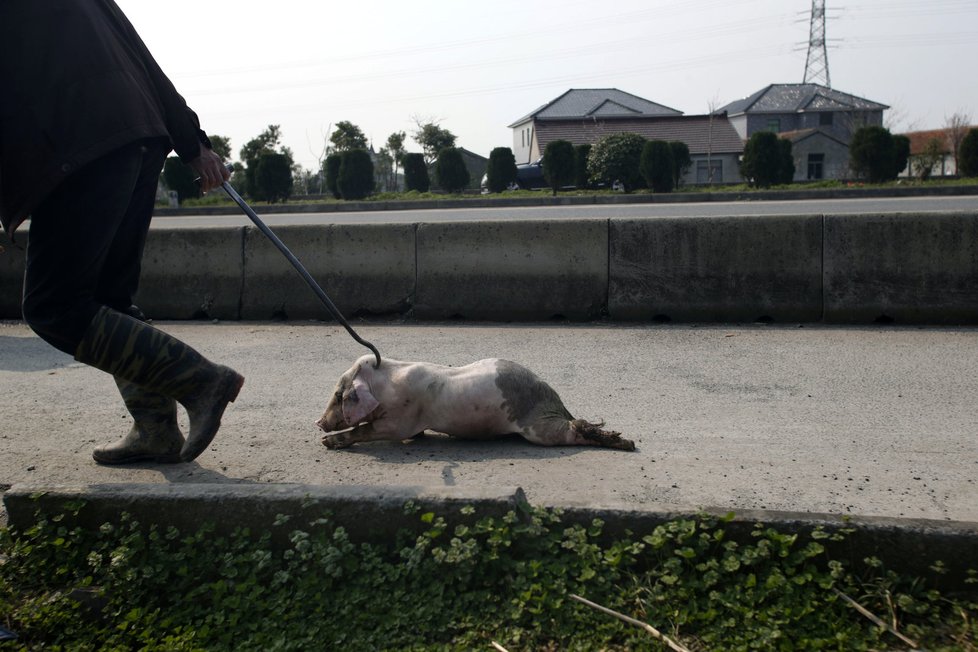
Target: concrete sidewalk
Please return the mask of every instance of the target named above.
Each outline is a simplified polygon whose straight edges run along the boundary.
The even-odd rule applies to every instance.
[[[315,425],[338,376],[363,352],[338,325],[315,323],[176,322],[156,324],[246,375],[246,384],[212,447],[194,463],[164,466],[100,467],[90,459],[94,446],[121,437],[131,424],[110,376],[75,362],[44,343],[19,322],[0,322],[0,381],[6,396],[0,407],[0,486],[27,483],[36,485],[130,483],[302,483],[315,485],[404,486],[471,488],[522,487],[532,505],[614,505],[645,510],[762,510],[978,522],[978,329],[885,327],[563,324],[358,324],[356,329],[389,357],[461,365],[486,356],[513,359],[533,369],[556,389],[575,418],[602,419],[638,444],[636,453],[581,448],[540,448],[518,439],[495,442],[466,442],[433,435],[406,443],[376,442],[338,451],[324,449]]]

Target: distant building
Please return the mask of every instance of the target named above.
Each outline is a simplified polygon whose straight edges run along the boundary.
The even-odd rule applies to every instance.
[[[685,116],[679,111],[616,89],[572,89],[509,125],[513,132],[513,151],[518,164],[539,160],[549,142],[565,139],[575,145],[594,144],[606,136],[619,133],[636,133],[650,140],[681,141],[689,147],[693,163],[683,183],[719,183],[740,181],[739,159],[743,152],[743,142],[724,114]]]
[[[470,177],[470,181],[467,187],[470,189],[479,189],[482,178],[486,172],[488,165],[488,158],[487,158],[461,147],[458,149],[461,153]]]
[[[864,126],[882,126],[884,112],[889,106],[817,84],[772,84],[745,98],[731,103],[719,109],[728,114],[731,123],[741,138],[747,140],[757,131],[772,131],[792,141],[796,167],[795,180],[837,179],[849,176],[848,145],[854,132]]]
[[[957,174],[956,164],[950,134],[947,129],[930,130],[909,132],[905,134],[910,140],[910,157],[907,168],[899,175],[904,177],[913,176],[920,176],[920,169],[926,159],[930,159],[930,176],[934,177],[947,176],[953,176]],[[966,127],[966,131],[976,127]]]
[[[780,133],[779,137],[792,141],[792,153],[795,165],[794,181],[813,181],[825,179],[843,179],[850,176],[849,163],[849,144],[835,132],[816,128]]]

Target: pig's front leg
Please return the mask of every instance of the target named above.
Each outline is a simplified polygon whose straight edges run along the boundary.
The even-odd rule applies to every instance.
[[[357,426],[350,430],[336,433],[331,433],[327,434],[322,437],[322,442],[328,449],[338,449],[348,447],[355,443],[361,442],[383,440],[392,440],[397,441],[405,438],[395,433],[381,429],[376,427],[374,422],[356,425]]]

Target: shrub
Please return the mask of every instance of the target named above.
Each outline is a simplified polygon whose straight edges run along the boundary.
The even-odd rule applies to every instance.
[[[199,197],[199,187],[194,180],[196,176],[194,170],[180,161],[179,157],[175,156],[171,156],[166,159],[162,174],[164,183],[168,189],[176,191],[180,202]]]
[[[620,133],[607,136],[593,145],[588,156],[588,177],[595,182],[603,182],[610,186],[616,181],[624,183],[626,192],[645,186],[639,169],[641,156],[646,139],[638,134],[628,133]]]
[[[640,170],[643,177],[653,192],[666,193],[672,191],[675,171],[671,147],[666,141],[658,140],[645,142],[642,152],[640,163]]]
[[[291,194],[293,186],[293,181],[290,162],[285,154],[270,152],[265,152],[259,157],[254,178],[255,186],[255,198],[271,202],[286,201]]]
[[[769,131],[761,131],[753,134],[746,145],[740,168],[741,174],[748,183],[754,187],[766,188],[782,180],[782,168],[783,152],[777,135]]]
[[[496,147],[490,153],[487,169],[487,187],[490,192],[498,193],[508,188],[510,184],[516,181],[517,173],[515,158],[511,149],[507,147]]]
[[[681,186],[683,178],[689,170],[692,165],[692,161],[689,148],[687,144],[681,141],[670,141],[669,145],[672,154],[673,174],[673,186],[676,190]]]
[[[589,153],[591,149],[591,144],[583,144],[575,147],[575,184],[578,189],[584,189],[590,187],[587,165]]]
[[[346,200],[357,200],[362,199],[369,195],[374,190],[374,177],[373,164],[367,151],[362,149],[354,149],[342,153],[340,166],[337,181],[337,187],[342,198]]]
[[[897,152],[893,137],[889,130],[879,126],[867,126],[856,131],[850,143],[850,166],[853,172],[857,177],[865,179],[872,184],[895,179],[897,173],[894,169],[896,165]]]
[[[454,147],[446,147],[439,152],[436,163],[436,174],[439,185],[448,193],[461,193],[466,187],[470,180],[470,175],[466,166],[460,150]]]
[[[778,142],[779,146],[779,160],[777,182],[779,184],[789,184],[793,182],[796,169],[792,152],[792,144],[790,140],[780,138]]]
[[[751,136],[746,145],[740,167],[741,174],[751,187],[767,187],[773,184],[778,174],[779,149],[777,143],[777,136],[772,131],[757,132]]]
[[[430,185],[430,181],[423,154],[417,153],[410,153],[405,154],[402,162],[403,166],[405,186],[406,191],[416,191],[420,193],[428,192]]]
[[[960,176],[969,177],[978,177],[978,128],[971,128],[962,141],[959,151],[959,160],[960,168],[958,172]]]
[[[330,154],[325,161],[325,177],[327,190],[337,199],[342,198],[338,187],[338,180],[341,163],[341,154]]]
[[[908,163],[910,156],[910,149],[911,145],[909,137],[902,135],[893,135],[894,151],[894,162],[892,174],[892,179],[896,179],[903,170],[907,169]]]
[[[557,140],[551,142],[546,146],[542,163],[544,175],[555,197],[560,187],[573,184],[575,177],[575,153],[574,146],[567,140]]]

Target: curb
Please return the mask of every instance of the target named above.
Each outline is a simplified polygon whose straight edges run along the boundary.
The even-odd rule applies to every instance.
[[[342,525],[354,541],[393,541],[399,531],[418,533],[429,526],[418,515],[431,511],[453,525],[488,516],[501,517],[512,511],[524,515],[529,506],[522,489],[515,487],[475,488],[403,486],[364,487],[287,484],[127,484],[81,485],[14,485],[3,497],[11,528],[22,532],[36,523],[39,513],[69,515],[62,523],[96,531],[103,523],[118,523],[124,511],[140,522],[195,532],[203,523],[214,523],[216,534],[225,535],[246,527],[254,534],[271,530],[274,543],[287,545],[289,531],[305,526],[316,527],[325,518]],[[930,566],[940,559],[949,571],[933,579],[944,589],[962,589],[967,569],[978,569],[978,523],[753,510],[734,513],[719,509],[675,510],[643,505],[577,503],[559,506],[563,523],[589,526],[595,518],[604,521],[604,537],[642,537],[668,521],[704,515],[722,518],[728,539],[749,542],[756,527],[774,527],[783,533],[806,535],[817,529],[846,535],[842,542],[823,541],[831,554],[859,568],[866,557],[878,557],[887,569],[916,576],[934,576]]]

